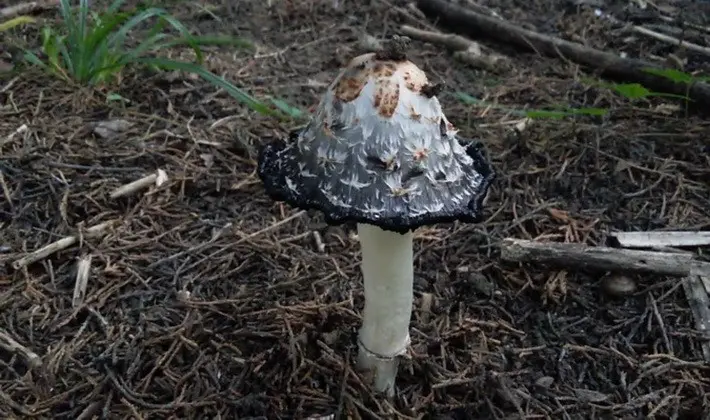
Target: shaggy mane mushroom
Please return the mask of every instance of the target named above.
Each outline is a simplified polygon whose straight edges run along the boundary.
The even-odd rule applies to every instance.
[[[259,156],[258,173],[269,196],[299,208],[320,210],[329,224],[336,225],[349,221],[356,222],[362,254],[365,305],[358,340],[359,347],[358,364],[361,369],[372,372],[373,388],[390,396],[394,394],[399,357],[407,351],[413,299],[413,231],[422,225],[458,221],[474,223],[480,221],[483,204],[496,173],[483,153],[481,144],[460,137],[454,127],[447,119],[437,98],[441,85],[430,84],[425,73],[406,57],[407,38],[394,36],[383,51],[356,56],[340,73],[326,91],[313,118],[306,127],[293,133],[288,143],[278,142],[262,147]]]

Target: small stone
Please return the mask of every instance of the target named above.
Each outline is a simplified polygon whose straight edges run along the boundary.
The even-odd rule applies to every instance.
[[[636,282],[626,275],[612,274],[603,278],[601,282],[601,287],[604,292],[610,296],[619,297],[628,296],[636,292],[637,288]]]
[[[101,137],[106,139],[114,137],[121,133],[126,131],[130,129],[134,124],[130,122],[125,120],[118,119],[112,120],[102,121],[95,125],[93,129],[94,133]]]

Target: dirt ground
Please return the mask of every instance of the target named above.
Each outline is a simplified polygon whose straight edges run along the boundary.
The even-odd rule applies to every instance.
[[[572,63],[488,44],[511,57],[513,68],[498,75],[464,65],[440,47],[414,41],[411,56],[435,80],[447,81],[441,99],[449,118],[465,136],[482,138],[498,173],[482,224],[437,225],[417,231],[415,243],[415,306],[420,309],[422,292],[434,295],[432,312],[414,309],[411,352],[400,368],[397,396],[392,403],[372,395],[352,365],[363,300],[357,242],[348,226],[326,227],[318,214],[305,213],[267,198],[255,173],[255,154],[260,142],[284,137],[295,126],[256,115],[201,80],[182,75],[126,73],[119,93],[131,103],[105,103],[99,95],[31,71],[0,78],[0,281],[0,330],[39,356],[41,363],[0,348],[0,417],[7,419],[162,419],[292,419],[334,415],[338,418],[509,419],[653,418],[696,419],[710,417],[710,368],[702,359],[701,342],[678,278],[630,276],[639,289],[629,297],[611,297],[599,286],[605,274],[501,262],[498,245],[505,237],[605,244],[610,230],[710,229],[710,124],[706,118],[671,109],[661,101],[628,101],[603,88],[586,86],[579,77],[594,77]],[[271,95],[310,111],[342,64],[357,54],[362,32],[381,38],[406,23],[394,0],[342,1],[335,11],[330,0],[272,1],[255,1],[179,4],[170,9],[197,32],[241,35],[255,41],[256,51],[213,50],[207,67],[261,98]],[[486,2],[504,17],[542,32],[649,59],[663,59],[678,49],[605,26],[588,9],[569,7],[570,1]],[[522,118],[503,108],[466,105],[454,97],[458,91],[513,109],[565,106],[610,108],[609,116],[533,121],[520,133],[510,130]],[[16,271],[10,263],[83,227],[116,221],[104,237],[83,237],[80,243]],[[163,169],[169,180],[159,187],[113,200],[112,189]],[[83,304],[72,305],[78,260],[91,257],[90,274]],[[95,124],[116,118],[131,122],[132,127],[103,137],[94,131]],[[689,66],[708,70],[708,59],[687,54]],[[686,14],[702,24],[702,5]],[[325,249],[320,251],[312,232],[319,232]],[[29,129],[9,138],[24,123]]]

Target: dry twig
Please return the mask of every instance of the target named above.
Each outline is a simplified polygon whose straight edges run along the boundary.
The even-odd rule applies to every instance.
[[[66,237],[49,244],[44,247],[29,254],[13,262],[12,267],[17,270],[43,259],[50,255],[65,249],[75,244],[79,239],[79,235]],[[118,221],[114,220],[112,221],[104,222],[88,228],[82,235],[84,237],[98,237],[103,235]]]
[[[39,355],[22,345],[14,339],[6,332],[4,330],[0,330],[0,347],[11,353],[17,353],[23,356],[29,363],[32,368],[42,365],[42,361]]]
[[[159,186],[166,182],[168,178],[164,170],[160,169],[155,173],[147,176],[117,188],[111,192],[110,197],[114,199],[136,193],[136,192],[153,185]]]

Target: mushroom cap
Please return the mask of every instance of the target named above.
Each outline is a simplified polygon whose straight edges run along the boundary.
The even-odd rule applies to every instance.
[[[425,73],[409,60],[398,60],[372,53],[357,56],[340,73],[326,91],[312,119],[304,128],[292,132],[287,143],[277,142],[264,146],[259,153],[258,173],[269,197],[303,209],[315,209],[323,212],[327,223],[335,225],[350,221],[375,225],[386,230],[404,233],[424,225],[459,220],[466,222],[480,222],[483,204],[496,173],[482,152],[482,145],[459,137],[455,129],[445,116],[438,100],[433,94]]]

